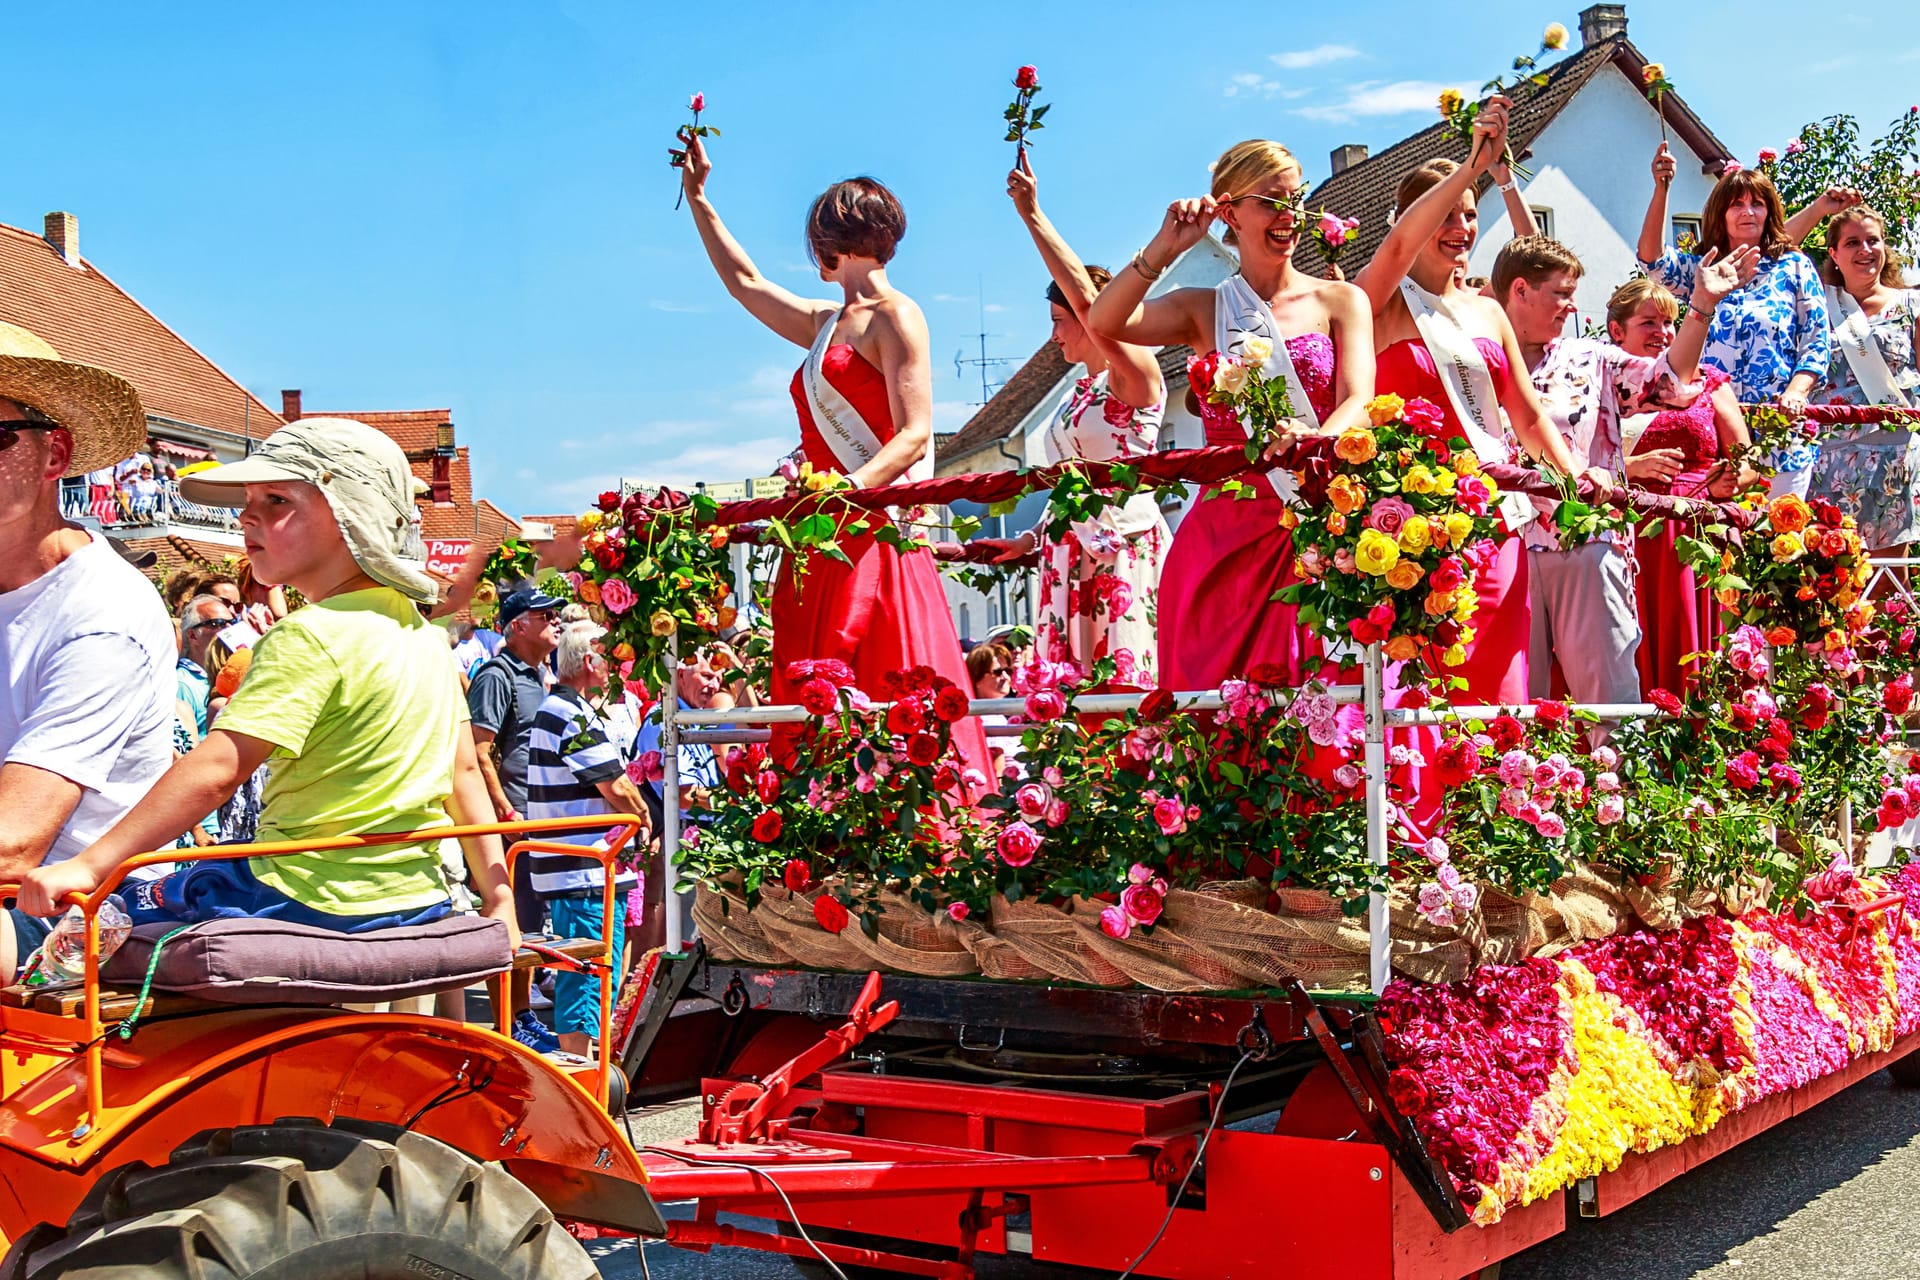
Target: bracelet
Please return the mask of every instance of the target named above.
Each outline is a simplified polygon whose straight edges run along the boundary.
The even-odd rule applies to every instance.
[[[1498,189],[1503,192],[1510,193],[1516,190],[1516,182],[1510,178],[1509,180],[1503,183],[1496,183]]]
[[[1164,269],[1155,269],[1146,261],[1143,249],[1135,253],[1129,264],[1134,269],[1149,282],[1156,281],[1164,274]]]

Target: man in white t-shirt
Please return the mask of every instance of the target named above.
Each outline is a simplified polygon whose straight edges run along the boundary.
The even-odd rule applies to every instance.
[[[160,596],[105,540],[62,519],[57,498],[61,480],[109,465],[135,451],[144,435],[144,414],[134,387],[107,371],[62,360],[50,346],[24,329],[0,322],[0,680],[0,873],[0,882],[15,882],[39,864],[73,857],[112,827],[168,768],[172,758],[174,633]],[[43,939],[48,923],[11,908],[0,917],[0,982],[11,982],[17,967]]]

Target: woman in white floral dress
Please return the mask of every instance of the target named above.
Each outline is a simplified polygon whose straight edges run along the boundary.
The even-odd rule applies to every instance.
[[[1824,267],[1833,332],[1833,353],[1825,399],[1838,404],[1920,407],[1920,370],[1915,363],[1916,334],[1920,329],[1920,290],[1905,288],[1900,255],[1885,239],[1885,219],[1869,206],[1856,204],[1835,215],[1827,230],[1828,260]],[[1920,437],[1905,427],[1842,427],[1823,441],[1811,489],[1815,496],[1827,498],[1856,519],[1863,541],[1876,552],[1895,552],[1920,538]]]
[[[1054,664],[1047,674],[1059,674],[1059,664],[1070,663],[1088,672],[1099,659],[1111,659],[1116,669],[1106,688],[1147,690],[1157,686],[1157,598],[1162,562],[1172,536],[1151,493],[1141,493],[1052,539],[1041,527],[1008,542],[1009,555],[1043,550],[1032,662]],[[1046,462],[1123,460],[1156,452],[1164,413],[1165,382],[1152,349],[1096,337],[1084,324],[1086,313],[1110,276],[1103,268],[1084,266],[1039,208],[1034,174],[1025,153],[1008,178],[1008,191],[1053,278],[1048,289],[1054,339],[1066,361],[1086,368],[1044,438]]]

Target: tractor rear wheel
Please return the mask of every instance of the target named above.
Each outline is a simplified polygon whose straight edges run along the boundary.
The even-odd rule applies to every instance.
[[[593,1280],[599,1273],[588,1255],[532,1193],[497,1164],[482,1164],[440,1141],[384,1126],[325,1125],[316,1120],[287,1120],[272,1125],[205,1131],[177,1149],[163,1168],[139,1165],[115,1169],[96,1184],[64,1229],[40,1227],[19,1241],[0,1264],[0,1280],[365,1280],[420,1280],[421,1276],[487,1280]]]

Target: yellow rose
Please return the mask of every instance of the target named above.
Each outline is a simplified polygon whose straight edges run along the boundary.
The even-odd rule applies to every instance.
[[[1434,591],[1429,593],[1423,603],[1423,610],[1428,617],[1444,617],[1455,607],[1456,599],[1455,593]]]
[[[1665,79],[1666,74],[1663,63],[1652,62],[1646,64],[1643,68],[1643,83],[1649,85]]]
[[[482,581],[475,589],[473,598],[476,603],[485,604],[494,604],[498,598],[497,589],[491,581]]]
[[[1420,567],[1410,559],[1400,559],[1385,575],[1385,581],[1396,590],[1410,590],[1419,585],[1424,576]]]
[[[1450,512],[1445,515],[1444,520],[1449,542],[1455,545],[1461,544],[1473,534],[1473,518],[1462,512]]]
[[[1386,644],[1384,652],[1387,659],[1397,662],[1411,661],[1418,656],[1419,649],[1418,642],[1412,638],[1404,635],[1393,636]]]
[[[1464,623],[1474,615],[1477,610],[1478,600],[1476,592],[1467,588],[1457,592],[1453,608],[1453,616],[1456,621]]]
[[[1372,432],[1364,428],[1349,428],[1341,433],[1335,444],[1335,452],[1342,460],[1354,465],[1364,464],[1374,458],[1377,452],[1377,442]]]
[[[1393,540],[1377,530],[1366,529],[1361,532],[1354,551],[1356,566],[1362,573],[1378,576],[1384,575],[1398,563],[1400,552]]]
[[[1328,486],[1328,498],[1337,513],[1350,514],[1362,507],[1367,499],[1366,487],[1348,475],[1335,476]]]
[[[1480,469],[1481,464],[1476,452],[1470,449],[1462,449],[1454,452],[1451,457],[1451,467],[1459,475],[1476,474]]]
[[[1416,514],[1406,520],[1398,536],[1398,542],[1402,550],[1411,553],[1418,553],[1428,548],[1432,543],[1432,525],[1427,518]]]
[[[1774,560],[1778,563],[1790,563],[1799,559],[1805,554],[1806,549],[1798,534],[1791,532],[1783,532],[1774,537],[1771,544],[1771,549]]]
[[[1241,344],[1240,356],[1250,367],[1263,368],[1272,356],[1273,345],[1270,339],[1258,335],[1245,338]]]
[[[1867,562],[1863,561],[1853,569],[1853,583],[1859,587],[1865,587],[1871,575],[1871,567]]]
[[[1437,103],[1440,114],[1444,117],[1451,117],[1463,108],[1465,101],[1464,95],[1459,89],[1449,88],[1444,90],[1439,94]]]
[[[1375,396],[1367,405],[1367,411],[1370,421],[1377,426],[1386,425],[1399,419],[1405,407],[1405,401],[1399,396],[1388,393]]]
[[[1444,665],[1455,667],[1462,665],[1466,661],[1467,655],[1466,646],[1457,644],[1447,648],[1444,652],[1442,658]]]
[[[1291,507],[1283,506],[1277,518],[1278,523],[1280,528],[1290,530],[1296,527],[1299,523],[1299,516]]]
[[[1329,532],[1335,536],[1343,536],[1348,527],[1348,519],[1346,515],[1334,510],[1325,517],[1326,526]]]
[[[601,595],[598,583],[591,579],[583,578],[577,593],[579,602],[590,605],[600,604],[601,600]]]
[[[1434,474],[1435,490],[1438,495],[1449,495],[1453,493],[1456,487],[1458,478],[1452,470],[1442,469]]]
[[[1491,477],[1481,473],[1478,477],[1486,487],[1488,492],[1488,501],[1490,506],[1498,501],[1500,494],[1500,489],[1496,481]]]
[[[579,533],[586,534],[600,527],[604,519],[602,513],[596,510],[589,510],[577,518],[576,526]]]
[[[1568,29],[1558,21],[1547,24],[1543,36],[1543,48],[1549,50],[1565,50],[1568,40]]]
[[[1415,494],[1432,494],[1436,487],[1434,473],[1423,464],[1416,464],[1408,470],[1402,478],[1401,484],[1404,492]]]
[[[649,620],[649,629],[652,635],[659,637],[663,637],[673,634],[677,628],[676,620],[665,609],[654,611]]]
[[[1836,652],[1848,647],[1848,639],[1844,632],[1837,629],[1829,629],[1823,638],[1823,648],[1828,652]]]
[[[1223,359],[1216,370],[1213,381],[1213,391],[1236,397],[1245,389],[1248,377],[1248,367],[1237,360]]]

